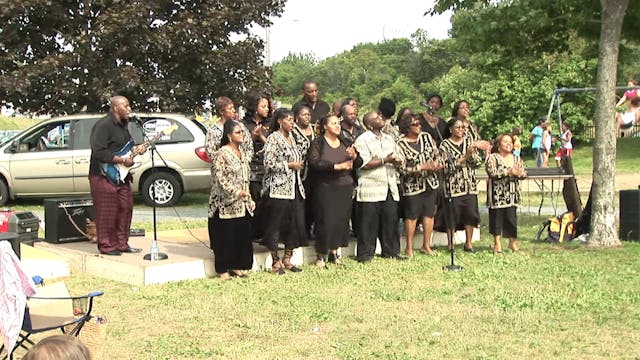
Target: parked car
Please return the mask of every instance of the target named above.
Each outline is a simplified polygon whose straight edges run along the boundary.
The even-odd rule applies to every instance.
[[[105,114],[81,114],[48,119],[29,128],[0,145],[0,205],[4,205],[9,199],[25,197],[54,197],[90,194],[88,176],[90,153],[90,133],[93,126]],[[129,130],[137,143],[156,138],[153,164],[151,160],[152,150],[133,159],[141,165],[130,171],[133,175],[132,191],[141,193],[147,205],[153,205],[152,194],[155,184],[155,205],[160,206],[172,206],[179,200],[184,192],[208,189],[210,185],[210,164],[204,147],[206,134],[206,127],[195,119],[178,114],[158,113],[136,113],[142,120],[142,127],[130,121]],[[167,135],[156,136],[161,131],[173,126],[174,131]]]

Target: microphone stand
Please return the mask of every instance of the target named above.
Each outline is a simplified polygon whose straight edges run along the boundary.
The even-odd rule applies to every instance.
[[[447,234],[447,239],[450,256],[450,265],[446,265],[442,267],[443,271],[452,271],[456,272],[461,271],[464,267],[454,264],[454,248],[453,235],[455,231],[455,224],[453,224],[452,213],[453,208],[451,196],[443,204],[443,209],[445,212],[444,217]],[[455,164],[450,156],[446,153],[446,160],[449,168],[455,168]],[[443,169],[443,185],[447,183],[447,179],[448,175],[446,169]],[[435,128],[442,143],[444,139],[436,123],[436,128]],[[445,191],[443,186],[442,192],[443,196]]]
[[[443,271],[452,271],[457,272],[463,270],[463,267],[455,264],[454,261],[454,256],[455,254],[453,236],[455,231],[455,227],[454,221],[452,216],[453,206],[451,196],[446,200],[446,204],[444,209],[445,213],[445,222],[447,233],[448,246],[450,254],[450,264],[442,267]],[[455,168],[455,164],[450,156],[447,153],[447,162],[450,168]],[[443,171],[443,177],[446,182],[448,176],[447,171]]]
[[[168,255],[164,253],[158,251],[157,232],[157,217],[156,194],[156,183],[154,182],[151,188],[151,197],[153,200],[152,210],[153,228],[153,238],[151,247],[152,251],[154,249],[159,252],[155,253],[157,254],[148,253],[143,256],[143,260],[154,261],[160,260],[164,260],[168,259]],[[156,148],[155,144],[151,142],[144,130],[143,125],[141,121],[135,121],[140,128],[144,139],[148,142],[152,167],[152,174],[156,174],[155,158]],[[165,164],[166,162],[162,157],[160,153],[157,154]]]

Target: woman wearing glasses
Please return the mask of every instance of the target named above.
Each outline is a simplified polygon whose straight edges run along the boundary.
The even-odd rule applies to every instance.
[[[232,276],[247,277],[247,270],[251,269],[253,261],[252,236],[252,218],[255,205],[249,190],[250,169],[249,164],[251,157],[241,148],[245,138],[244,128],[238,121],[230,120],[224,123],[220,149],[215,154],[213,161],[214,180],[213,187],[217,194],[209,204],[208,229],[212,249],[215,256],[215,269],[222,280],[227,280]]]
[[[465,132],[465,138],[474,144],[475,148],[489,152],[491,146],[490,142],[481,139],[480,135],[477,129],[474,125],[470,118],[470,114],[471,112],[469,104],[466,100],[461,100],[454,103],[452,114],[452,119],[458,119],[462,121],[464,126]]]
[[[465,134],[465,122],[461,119],[455,117],[449,120],[446,133],[449,137],[442,142],[440,150],[445,159],[444,176],[445,219],[447,230],[452,238],[454,230],[465,229],[465,243],[464,250],[473,253],[477,252],[472,246],[472,237],[474,228],[480,223],[480,219],[477,198],[478,193],[475,169],[481,165],[482,161],[474,143],[468,140]]]
[[[399,140],[398,145],[407,162],[400,168],[401,180],[401,205],[403,210],[406,241],[405,253],[407,257],[413,257],[413,242],[417,220],[422,217],[422,224],[424,232],[424,240],[420,252],[429,255],[436,255],[431,248],[431,238],[433,230],[437,196],[439,182],[437,173],[443,166],[436,143],[428,133],[421,131],[421,123],[418,116],[411,114],[406,114],[398,122],[400,132],[403,136]]]

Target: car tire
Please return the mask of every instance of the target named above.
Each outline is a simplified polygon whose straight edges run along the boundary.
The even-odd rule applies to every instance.
[[[4,205],[8,202],[9,198],[9,191],[8,187],[6,183],[3,179],[0,179],[0,206]]]
[[[174,174],[164,171],[161,171],[153,173],[144,180],[141,191],[145,203],[149,206],[153,206],[154,204],[151,193],[153,184],[156,183],[155,206],[160,207],[167,207],[174,206],[179,200],[181,198],[183,189],[180,183]]]

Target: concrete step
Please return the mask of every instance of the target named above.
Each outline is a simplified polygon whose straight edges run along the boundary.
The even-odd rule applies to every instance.
[[[51,243],[39,241],[34,244],[35,250],[40,250],[64,260],[71,270],[135,285],[149,285],[176,281],[212,277],[216,275],[214,269],[214,256],[209,247],[207,228],[199,229],[163,231],[156,234],[160,252],[167,254],[169,259],[158,261],[149,261],[143,259],[153,241],[153,234],[149,233],[144,237],[131,237],[129,241],[130,246],[144,249],[142,253],[133,254],[125,253],[120,256],[111,256],[100,254],[95,243],[87,241],[62,243]],[[269,252],[264,246],[254,243],[254,260],[252,270],[259,271],[270,269],[272,260]],[[296,265],[313,264],[317,258],[313,245],[296,249],[291,262]],[[352,256],[356,251],[356,242],[353,238],[348,247],[341,248],[339,252],[343,257]],[[434,246],[446,246],[447,242],[445,233],[435,233],[432,242]],[[414,244],[416,250],[422,246],[422,233],[416,233]],[[454,238],[454,244],[464,243],[464,232],[457,232]],[[405,241],[401,238],[401,251],[404,251]],[[479,230],[475,230],[474,239],[479,239]],[[43,258],[40,260],[43,264],[47,259]],[[379,243],[376,252],[380,253]]]

